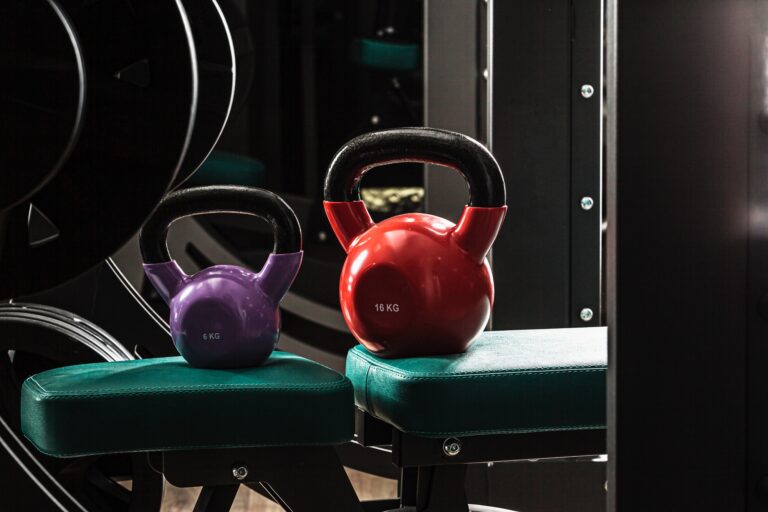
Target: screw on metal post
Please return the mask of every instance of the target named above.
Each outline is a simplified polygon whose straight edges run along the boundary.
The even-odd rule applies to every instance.
[[[595,91],[593,86],[589,84],[585,84],[581,86],[581,90],[580,90],[582,98],[591,98],[594,94]]]
[[[232,468],[233,477],[239,481],[243,480],[248,476],[249,472],[247,466],[243,465],[238,465]]]
[[[461,451],[462,446],[460,440],[455,438],[449,438],[444,441],[443,446],[443,451],[446,456],[451,457],[457,456]]]
[[[580,312],[580,317],[582,321],[587,322],[591,321],[594,317],[594,313],[592,309],[590,308],[583,308]]]
[[[580,205],[583,210],[587,211],[592,209],[594,205],[594,201],[591,197],[587,196],[583,196],[580,201]]]

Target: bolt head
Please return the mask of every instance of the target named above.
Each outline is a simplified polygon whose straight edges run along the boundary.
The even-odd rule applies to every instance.
[[[594,94],[595,91],[593,86],[589,84],[584,84],[581,88],[581,96],[584,98],[591,98]]]
[[[592,309],[590,308],[583,308],[580,312],[580,317],[582,321],[587,322],[591,321],[594,317],[594,313]]]
[[[244,480],[248,476],[249,472],[247,466],[243,465],[233,467],[232,472],[234,478],[240,481]]]
[[[594,205],[594,201],[591,197],[587,196],[583,197],[582,197],[580,201],[580,205],[583,210],[587,211],[592,209]]]
[[[457,456],[461,452],[462,446],[460,440],[455,438],[449,438],[444,441],[443,446],[443,451],[446,456],[451,457]]]

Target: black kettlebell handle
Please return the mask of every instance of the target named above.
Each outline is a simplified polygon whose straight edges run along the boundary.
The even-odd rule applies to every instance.
[[[454,132],[429,128],[400,128],[366,134],[352,139],[338,151],[330,165],[326,176],[324,188],[324,200],[330,202],[347,202],[360,200],[360,185],[363,175],[372,168],[388,164],[410,162],[442,165],[457,170],[466,181],[470,192],[469,206],[480,207],[498,207],[506,205],[506,193],[503,175],[499,166],[492,154],[481,144],[470,137]]]
[[[169,229],[172,223],[182,218],[195,215],[215,213],[230,213],[251,215],[264,219],[272,225],[274,236],[274,244],[273,253],[278,254],[298,252],[302,250],[302,238],[300,226],[295,214],[282,198],[271,192],[257,188],[234,186],[207,186],[178,190],[167,195],[143,227],[140,234],[140,245],[144,263],[162,263],[172,260],[166,242]]]

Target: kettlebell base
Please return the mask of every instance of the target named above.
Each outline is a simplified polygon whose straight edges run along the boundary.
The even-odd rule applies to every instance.
[[[195,350],[191,349],[189,345],[183,341],[174,338],[174,345],[178,352],[191,367],[201,369],[242,369],[253,368],[261,366],[269,359],[274,350],[274,344],[266,348],[262,342],[260,350],[251,350],[235,349],[227,351],[208,351],[199,349]],[[255,346],[258,343],[252,342]]]
[[[473,340],[461,347],[448,347],[442,346],[438,349],[432,350],[424,350],[420,347],[413,350],[391,349],[386,349],[377,351],[373,349],[372,345],[361,342],[360,344],[370,352],[378,357],[385,359],[398,359],[420,357],[440,356],[461,354],[467,351],[474,340]]]
[[[400,339],[392,345],[385,340],[370,340],[356,335],[357,341],[371,353],[384,359],[395,359],[419,357],[442,356],[461,354],[467,351],[482,332],[482,327],[476,334],[468,339],[458,339],[443,335],[429,336],[423,335]]]
[[[204,361],[189,360],[185,357],[184,359],[190,367],[198,369],[218,369],[222,370],[229,369],[241,369],[256,368],[264,365],[264,364],[269,358],[270,353],[267,357],[249,360],[240,360]]]

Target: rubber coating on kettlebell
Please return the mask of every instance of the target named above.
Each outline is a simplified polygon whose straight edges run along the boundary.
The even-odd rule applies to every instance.
[[[294,213],[284,201],[271,192],[245,187],[214,186],[183,190],[170,194],[159,206],[156,213],[141,232],[140,241],[145,260],[144,269],[149,280],[170,308],[170,328],[173,341],[178,351],[192,366],[206,368],[232,368],[258,366],[266,361],[278,342],[281,322],[279,304],[298,272],[302,259],[300,227]],[[259,273],[231,265],[216,265],[189,276],[171,259],[165,242],[170,224],[179,218],[213,212],[227,212],[253,215],[266,219],[272,224],[275,234],[275,248]]]
[[[456,353],[464,351],[487,325],[494,299],[493,277],[486,256],[502,225],[506,212],[506,194],[501,170],[492,155],[478,142],[460,134],[425,128],[406,128],[373,133],[353,139],[341,149],[333,160],[326,176],[324,208],[334,232],[348,256],[341,273],[339,289],[342,314],[353,335],[369,350],[383,357],[405,357]],[[457,225],[437,216],[420,213],[398,215],[375,224],[359,196],[360,183],[364,174],[372,168],[396,162],[436,163],[456,169],[465,179],[469,187],[470,199]]]

